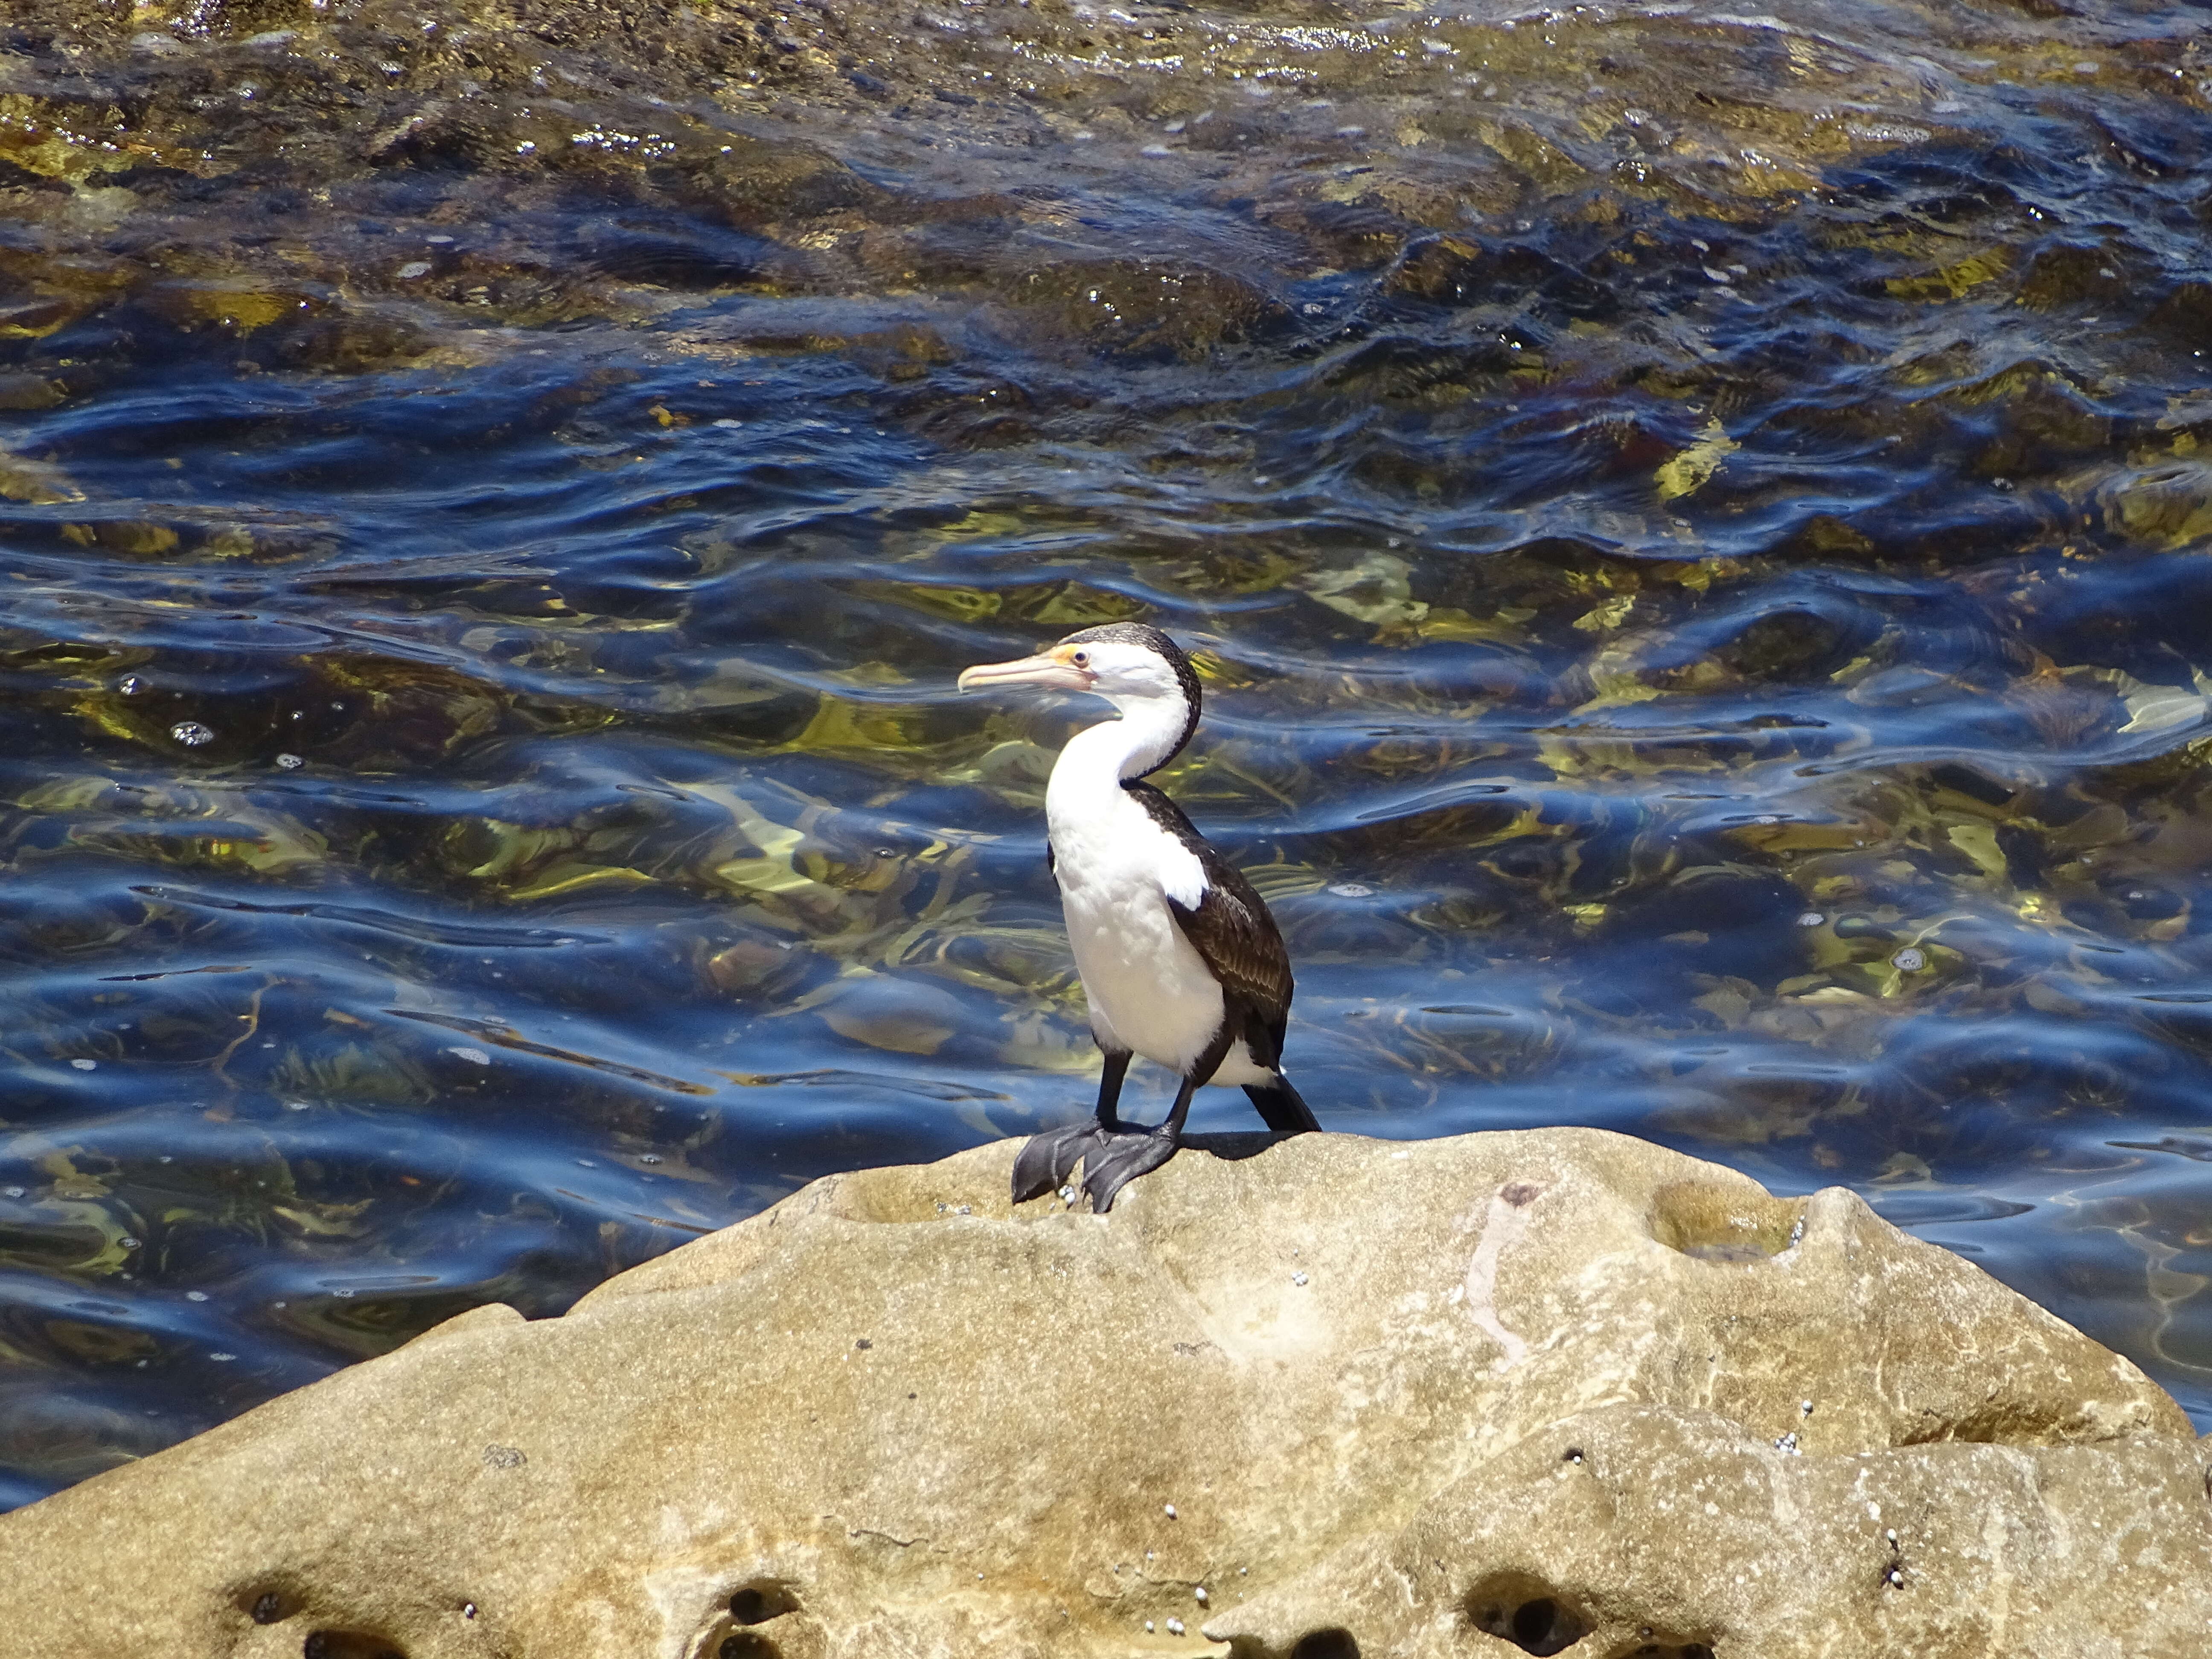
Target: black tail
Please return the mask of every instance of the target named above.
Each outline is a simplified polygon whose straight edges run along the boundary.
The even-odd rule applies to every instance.
[[[1310,1107],[1286,1078],[1279,1075],[1271,1085],[1245,1085],[1245,1092],[1271,1130],[1291,1133],[1319,1130],[1321,1127]]]

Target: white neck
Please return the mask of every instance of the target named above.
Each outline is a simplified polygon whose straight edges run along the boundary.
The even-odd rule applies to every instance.
[[[1111,697],[1121,717],[1087,728],[1075,735],[1064,748],[1059,767],[1077,767],[1094,775],[1111,775],[1116,783],[1146,774],[1164,763],[1176,752],[1183,737],[1187,712],[1181,699],[1161,696]]]

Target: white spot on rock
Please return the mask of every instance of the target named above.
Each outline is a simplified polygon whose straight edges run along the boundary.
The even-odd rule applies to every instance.
[[[1508,1194],[1517,1196],[1527,1190],[1524,1183],[1514,1182],[1501,1189],[1491,1198],[1482,1228],[1482,1237],[1472,1257],[1463,1281],[1464,1309],[1478,1327],[1493,1338],[1504,1350],[1495,1369],[1508,1370],[1519,1364],[1528,1352],[1525,1340],[1502,1324],[1495,1302],[1496,1281],[1499,1260],[1504,1250],[1524,1236],[1529,1224],[1532,1204],[1528,1198],[1516,1204]]]

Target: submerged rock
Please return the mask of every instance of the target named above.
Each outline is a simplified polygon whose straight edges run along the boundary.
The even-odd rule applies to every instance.
[[[489,1306],[189,1442],[0,1519],[11,1639],[41,1655],[184,1652],[719,1656],[1030,1653],[1761,1655],[2184,1653],[2212,1620],[2212,1526],[2198,1446],[2179,1407],[2133,1367],[1949,1254],[1892,1229],[1844,1189],[1778,1200],[1742,1176],[1613,1133],[1542,1129],[1399,1146],[1344,1136],[1222,1138],[1136,1185],[1108,1218],[1006,1200],[1012,1141],[933,1164],[826,1177],[756,1218],[617,1277],[555,1321]]]

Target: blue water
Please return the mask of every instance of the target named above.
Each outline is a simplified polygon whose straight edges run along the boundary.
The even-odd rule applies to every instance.
[[[1042,849],[1042,775],[1083,707],[955,696],[957,671],[1122,616],[1156,620],[1200,653],[1208,717],[1164,784],[1270,898],[1298,965],[1288,1059],[1329,1128],[1399,1139],[1553,1123],[1612,1127],[1735,1165],[1786,1193],[1840,1183],[2128,1354],[2212,1425],[2212,936],[2205,932],[2212,454],[2207,102],[2185,32],[2145,12],[2114,74],[2031,83],[1933,39],[1943,119],[1795,156],[1805,185],[1712,187],[1641,126],[1546,130],[1586,171],[1565,179],[1458,134],[1395,148],[1311,111],[1212,152],[1164,100],[1094,136],[1014,146],[926,108],[889,137],[825,116],[805,140],[874,191],[764,220],[654,184],[568,174],[555,194],[416,166],[312,193],[131,177],[140,204],[103,229],[28,218],[9,233],[7,280],[35,299],[104,261],[60,325],[0,341],[0,1503],[20,1503],[188,1435],[487,1301],[550,1316],[604,1278],[843,1168],[927,1158],[1076,1115],[1095,1073]],[[323,262],[296,306],[207,301],[179,246],[252,296],[296,244]],[[1753,82],[1780,76],[1758,29],[1652,21]],[[1888,76],[1903,58],[1871,15],[1806,40]],[[1201,1096],[1194,1128],[1251,1127],[1241,1093]],[[1133,1109],[1164,1108],[1164,1080],[1139,1069]]]

